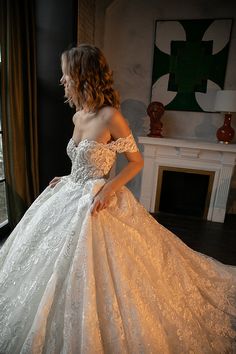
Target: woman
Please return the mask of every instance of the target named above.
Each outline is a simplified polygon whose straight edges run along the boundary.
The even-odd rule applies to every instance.
[[[62,69],[63,75],[61,79],[68,102],[77,108],[73,118],[74,132],[67,146],[67,152],[72,161],[71,175],[54,178],[29,208],[0,250],[1,271],[0,276],[0,353],[44,353],[85,354],[104,353],[113,354],[188,353],[203,354],[236,352],[235,340],[236,334],[236,267],[226,265],[212,258],[192,250],[173,234],[155,221],[124,185],[142,169],[143,161],[128,125],[119,110],[119,99],[113,87],[112,75],[101,51],[93,45],[81,45],[62,54]],[[127,166],[113,178],[107,178],[116,157],[116,153],[124,153],[128,161]]]

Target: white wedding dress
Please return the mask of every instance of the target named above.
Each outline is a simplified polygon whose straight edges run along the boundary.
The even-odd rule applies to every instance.
[[[30,207],[3,245],[0,251],[0,354],[7,354],[183,354],[236,353],[236,267],[227,265],[191,249],[176,236],[156,221],[135,198],[125,186],[113,195],[108,208],[93,216],[89,213],[93,197],[106,181],[106,176],[116,159],[116,153],[138,150],[132,135],[106,144],[85,139],[76,146],[72,138],[68,143],[67,152],[72,161],[71,174],[63,177],[54,188],[46,187]]]

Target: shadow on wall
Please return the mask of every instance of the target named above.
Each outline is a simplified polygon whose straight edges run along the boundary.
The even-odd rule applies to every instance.
[[[144,127],[145,119],[147,116],[147,107],[144,102],[133,99],[126,99],[121,104],[121,111],[124,116],[127,120],[131,130],[132,130],[135,139],[141,152],[144,150],[142,144],[138,144],[138,136],[145,135]],[[141,181],[141,173],[139,173],[134,179],[127,183],[127,187],[132,191],[138,199],[140,195]],[[116,174],[124,167],[127,162],[125,156],[122,154],[117,156]]]

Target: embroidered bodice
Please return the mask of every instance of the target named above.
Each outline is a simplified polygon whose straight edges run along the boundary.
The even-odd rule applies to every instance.
[[[116,140],[106,144],[97,142],[97,141],[86,139],[82,140],[77,146],[73,138],[70,139],[67,146],[67,153],[70,158],[72,162],[71,174],[67,177],[73,182],[77,183],[82,184],[89,179],[94,178],[101,178],[107,175],[112,167],[116,159],[116,153],[129,152],[134,152],[139,151],[133,136],[132,133],[126,137],[121,137]]]

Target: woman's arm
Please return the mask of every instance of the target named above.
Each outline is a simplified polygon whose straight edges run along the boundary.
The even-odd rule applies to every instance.
[[[107,191],[111,190],[111,193],[116,191],[119,189],[129,181],[136,175],[139,173],[143,166],[144,162],[141,153],[137,151],[138,152],[124,152],[125,155],[129,163],[121,170],[119,174],[115,176],[112,180],[108,181],[104,187]],[[112,137],[116,140],[121,137],[127,137],[131,132],[126,120],[123,116],[119,111],[115,110],[115,112],[109,122],[109,129]]]
[[[99,211],[105,208],[108,204],[111,194],[118,190],[135,176],[139,173],[143,166],[144,162],[141,154],[137,151],[138,152],[124,152],[129,163],[112,179],[107,182],[95,197],[91,209],[91,213],[94,214]],[[108,123],[108,127],[112,136],[116,140],[122,137],[127,137],[131,132],[127,122],[121,113],[117,110],[115,110],[114,113]]]

